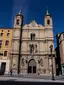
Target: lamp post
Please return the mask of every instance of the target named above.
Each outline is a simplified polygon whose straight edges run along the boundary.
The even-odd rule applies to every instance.
[[[55,80],[54,75],[53,63],[53,54],[52,56],[53,45],[50,45],[50,49],[51,55],[51,60],[52,66],[51,64],[52,68],[52,80]]]
[[[13,48],[11,51],[10,57],[11,55],[10,61],[11,59],[10,64],[10,75],[12,75],[12,71],[13,59]]]
[[[22,18],[21,16],[22,20],[20,31],[19,44],[19,48],[18,61],[18,72],[17,72],[19,75],[20,71],[20,60],[22,56],[21,52],[22,40],[22,33],[23,21],[23,16],[21,14]]]

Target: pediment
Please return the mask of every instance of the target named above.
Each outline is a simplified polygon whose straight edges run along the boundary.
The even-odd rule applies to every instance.
[[[32,22],[30,22],[29,26],[33,26],[34,27],[39,25],[34,21],[36,20],[32,20]]]

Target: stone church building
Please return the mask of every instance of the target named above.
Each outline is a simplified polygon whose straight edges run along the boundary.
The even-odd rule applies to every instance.
[[[21,12],[20,11],[18,15],[16,15],[14,22],[13,35],[12,42],[11,57],[10,68],[12,71],[12,73],[18,74],[16,73],[23,74],[34,74],[47,75],[51,75],[52,73],[52,66],[51,57],[50,46],[53,45],[52,55],[53,57],[53,65],[54,75],[55,73],[55,60],[54,53],[55,55],[54,50],[54,44],[53,29],[53,23],[52,16],[49,14],[48,9],[44,18],[44,26],[40,24],[39,24],[35,21],[34,20],[32,21],[28,24],[23,25],[23,16]]]

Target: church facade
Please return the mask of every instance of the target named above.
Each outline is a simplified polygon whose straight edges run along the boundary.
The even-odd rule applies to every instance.
[[[54,53],[55,55],[54,48],[54,44],[53,29],[53,22],[52,17],[48,12],[47,10],[45,17],[44,18],[44,26],[40,25],[42,24],[37,24],[37,22],[33,20],[34,21],[32,21],[28,24],[23,25],[23,16],[20,11],[18,15],[16,15],[14,22],[13,35],[12,40],[12,44],[10,56],[11,57],[10,64],[10,68],[12,71],[12,73],[18,74],[16,73],[23,74],[33,74],[48,75],[52,75],[52,63],[51,58],[53,55],[53,70],[55,75],[55,60]],[[52,56],[51,54],[50,49],[51,44],[53,47],[52,52]]]

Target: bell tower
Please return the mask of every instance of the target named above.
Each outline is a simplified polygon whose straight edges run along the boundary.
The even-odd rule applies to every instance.
[[[16,16],[14,22],[14,28],[21,28],[22,24],[23,20],[22,22],[23,17],[21,13],[21,11],[19,11],[19,12]]]
[[[44,24],[45,28],[52,28],[53,27],[52,18],[48,11],[49,10],[47,10],[44,20]]]

